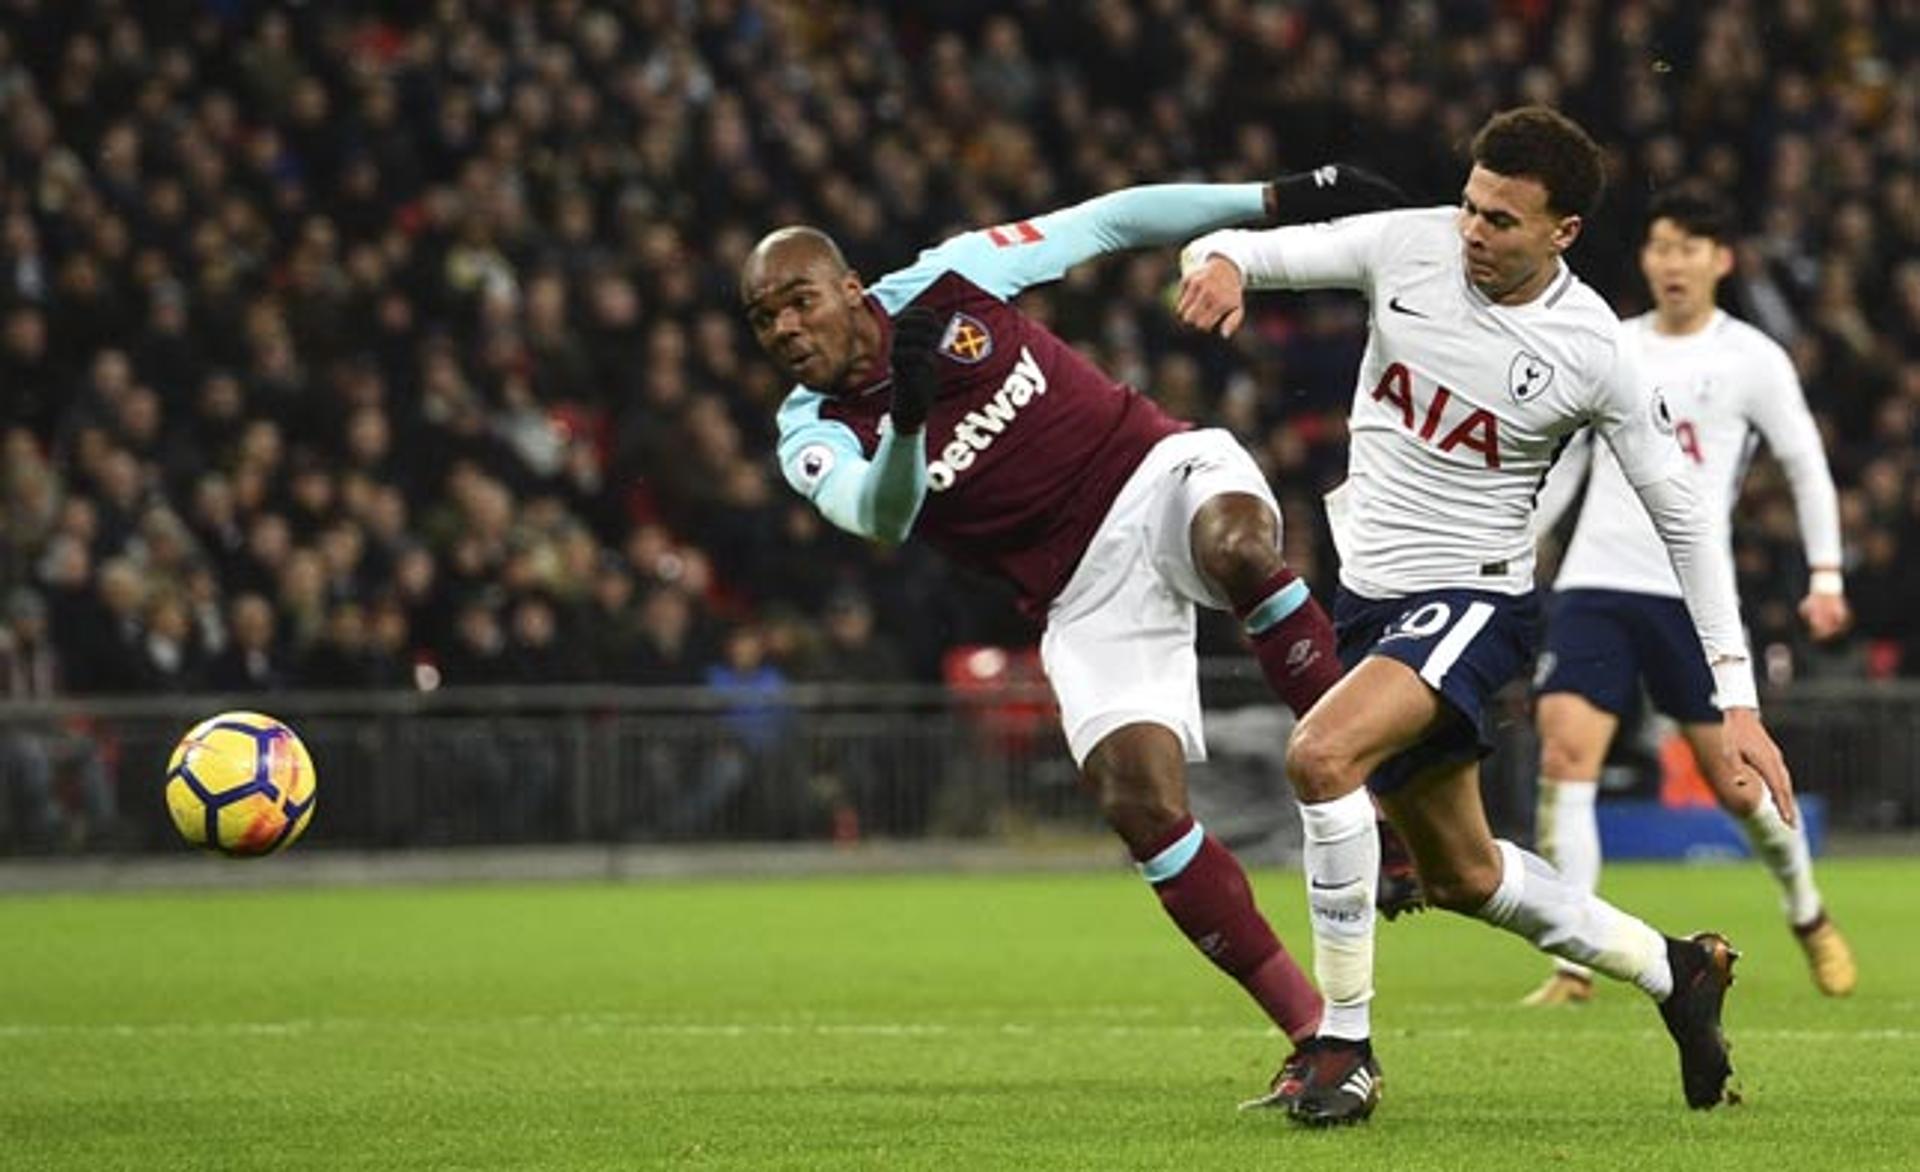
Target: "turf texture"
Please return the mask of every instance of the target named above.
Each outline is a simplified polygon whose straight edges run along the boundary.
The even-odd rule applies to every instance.
[[[1743,1106],[1695,1114],[1681,1104],[1675,1057],[1651,1005],[1629,987],[1605,986],[1590,1006],[1526,1011],[1514,1004],[1546,971],[1526,945],[1472,922],[1433,913],[1380,928],[1376,1045],[1387,1076],[1382,1107],[1369,1125],[1337,1132],[1302,1132],[1272,1113],[1236,1113],[1235,1102],[1261,1091],[1285,1049],[1236,989],[1193,954],[1130,874],[883,877],[0,898],[0,1168],[9,1169],[941,1169],[1529,1168],[1858,1169],[1920,1167],[1920,938],[1911,928],[1920,860],[1823,860],[1820,881],[1863,966],[1859,992],[1836,1002],[1814,992],[1765,876],[1753,865],[1609,868],[1606,893],[1670,931],[1725,930],[1744,952],[1727,1020]],[[1299,954],[1307,953],[1299,875],[1271,871],[1255,877],[1264,907]]]

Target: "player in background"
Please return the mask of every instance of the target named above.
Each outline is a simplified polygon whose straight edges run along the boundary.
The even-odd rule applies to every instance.
[[[1259,912],[1241,864],[1191,816],[1183,765],[1204,758],[1195,643],[1196,605],[1232,609],[1243,622],[1267,681],[1296,713],[1305,713],[1341,673],[1328,617],[1281,560],[1280,513],[1263,474],[1227,431],[1193,430],[1103,372],[1008,300],[1102,253],[1178,242],[1219,225],[1307,219],[1403,202],[1388,184],[1353,168],[1329,167],[1266,184],[1174,184],[1123,189],[1057,212],[953,237],[867,288],[829,237],[810,227],[783,227],[760,240],[742,267],[740,296],[758,344],[798,384],[778,411],[779,458],[787,480],[837,526],[883,543],[919,536],[955,560],[1012,582],[1028,612],[1046,619],[1041,654],[1080,775],[1171,918],[1202,953],[1237,982],[1292,1041],[1310,1039],[1321,1017],[1322,999]]]
[[[1673,559],[1717,685],[1730,770],[1745,784],[1764,781],[1788,821],[1795,819],[1790,777],[1760,719],[1733,579],[1713,519],[1692,487],[1660,397],[1647,394],[1616,316],[1562,261],[1600,194],[1602,152],[1572,120],[1539,106],[1498,114],[1477,133],[1460,207],[1381,212],[1319,225],[1208,234],[1185,249],[1178,314],[1189,326],[1231,334],[1245,317],[1244,288],[1354,288],[1368,296],[1373,313],[1350,418],[1349,478],[1327,501],[1341,568],[1335,622],[1348,673],[1293,730],[1287,769],[1301,801],[1316,977],[1328,1004],[1319,1032],[1279,1074],[1267,1101],[1309,1125],[1365,1119],[1379,1099],[1379,1072],[1370,1043],[1377,843],[1366,788],[1370,784],[1412,850],[1427,901],[1518,934],[1542,949],[1635,984],[1651,996],[1678,1048],[1685,1101],[1702,1109],[1722,1102],[1731,1069],[1719,1020],[1735,954],[1720,935],[1673,939],[1567,881],[1543,860],[1491,834],[1478,791],[1487,699],[1531,661],[1537,638],[1534,495],[1563,442],[1591,424],[1618,458]]]
[[[1722,751],[1721,721],[1706,660],[1689,645],[1691,628],[1676,578],[1657,534],[1615,459],[1582,431],[1548,479],[1540,504],[1543,533],[1571,503],[1590,467],[1583,506],[1555,582],[1545,652],[1538,667],[1536,720],[1542,744],[1536,842],[1568,883],[1587,893],[1596,888],[1602,856],[1594,805],[1599,774],[1620,721],[1638,704],[1643,681],[1656,709],[1676,721],[1722,807],[1740,821],[1748,840],[1782,889],[1784,910],[1822,993],[1841,997],[1854,988],[1857,967],[1845,940],[1828,917],[1816,885],[1804,826],[1787,824],[1764,790],[1740,783]],[[1787,353],[1767,336],[1716,307],[1717,285],[1732,270],[1735,221],[1726,204],[1703,187],[1681,186],[1655,197],[1640,259],[1656,308],[1625,323],[1625,340],[1638,354],[1642,378],[1667,400],[1684,464],[1716,522],[1730,515],[1756,437],[1763,437],[1789,477],[1811,574],[1800,611],[1814,639],[1832,638],[1847,627],[1837,498],[1818,431]],[[1583,1002],[1591,997],[1591,973],[1578,963],[1560,959],[1547,982],[1525,999],[1531,1005]],[[1715,555],[1731,563],[1732,550],[1723,530]]]

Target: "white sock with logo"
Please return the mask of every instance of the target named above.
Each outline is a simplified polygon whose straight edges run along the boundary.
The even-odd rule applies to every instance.
[[[1639,986],[1659,1001],[1672,992],[1672,973],[1668,963],[1665,938],[1651,926],[1567,882],[1549,863],[1503,839],[1496,842],[1502,861],[1502,878],[1493,896],[1474,914],[1479,918],[1522,937],[1551,954]]]
[[[1359,1041],[1370,1037],[1370,1003],[1373,993],[1375,899],[1380,852],[1373,805],[1364,787],[1332,801],[1300,805],[1304,832],[1304,862],[1314,946],[1314,976],[1326,1001],[1319,1036]]]
[[[1793,926],[1805,926],[1820,914],[1822,902],[1813,880],[1810,847],[1804,830],[1804,820],[1797,826],[1787,826],[1769,794],[1765,793],[1758,808],[1741,820],[1746,836],[1757,857],[1762,860],[1781,887],[1783,909]]]
[[[1551,863],[1568,885],[1588,895],[1596,892],[1602,857],[1596,817],[1597,780],[1574,781],[1542,778],[1538,787],[1535,843],[1541,856]],[[1591,975],[1585,966],[1562,959],[1556,965],[1561,971],[1580,976]]]

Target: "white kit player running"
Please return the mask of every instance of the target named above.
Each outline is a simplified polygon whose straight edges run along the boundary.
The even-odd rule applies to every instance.
[[[1568,882],[1590,893],[1597,885],[1602,853],[1594,804],[1601,767],[1621,720],[1639,708],[1642,683],[1655,708],[1677,722],[1722,807],[1734,816],[1782,890],[1784,910],[1821,992],[1837,997],[1851,992],[1857,977],[1851,949],[1823,910],[1803,825],[1789,825],[1761,788],[1742,784],[1721,753],[1721,723],[1706,659],[1688,647],[1691,625],[1665,549],[1617,460],[1583,431],[1554,469],[1541,496],[1542,532],[1572,503],[1585,477],[1585,500],[1555,583],[1546,647],[1536,674],[1536,718],[1542,744],[1536,843]],[[1657,309],[1625,323],[1625,338],[1639,355],[1642,378],[1667,400],[1684,463],[1716,521],[1729,516],[1758,433],[1785,469],[1795,500],[1810,573],[1810,589],[1800,608],[1815,639],[1831,638],[1847,626],[1837,499],[1818,431],[1787,353],[1763,333],[1715,308],[1716,289],[1733,264],[1734,217],[1725,203],[1705,187],[1680,186],[1655,198],[1640,262]],[[1525,999],[1532,1006],[1589,1000],[1593,983],[1585,966],[1561,959],[1546,982]],[[1723,532],[1717,556],[1730,562],[1732,551]]]
[[[1534,495],[1563,442],[1591,424],[1617,456],[1656,525],[1678,572],[1718,689],[1731,768],[1763,779],[1789,822],[1795,818],[1789,774],[1759,718],[1731,568],[1719,553],[1719,530],[1690,484],[1661,401],[1647,394],[1613,312],[1562,261],[1602,188],[1602,153],[1580,127],[1554,111],[1534,106],[1497,115],[1478,134],[1460,208],[1377,213],[1314,226],[1208,234],[1188,246],[1178,314],[1188,325],[1230,334],[1244,318],[1244,288],[1357,288],[1371,300],[1372,321],[1351,416],[1350,478],[1328,502],[1342,563],[1335,619],[1346,675],[1294,729],[1287,770],[1302,804],[1315,974],[1328,1005],[1317,1038],[1282,1069],[1266,1101],[1308,1125],[1365,1119],[1379,1098],[1379,1068],[1370,1049],[1375,875],[1379,851],[1366,787],[1370,786],[1412,850],[1429,902],[1485,921],[1649,993],[1678,1047],[1685,1101],[1701,1109],[1723,1102],[1731,1070],[1719,1019],[1735,953],[1718,934],[1675,940],[1565,880],[1545,861],[1491,834],[1477,789],[1488,699],[1532,659],[1538,627],[1534,585]]]

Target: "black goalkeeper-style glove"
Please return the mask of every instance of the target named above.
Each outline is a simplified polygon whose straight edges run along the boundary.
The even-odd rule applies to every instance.
[[[1282,225],[1319,222],[1352,215],[1407,206],[1410,201],[1404,192],[1390,181],[1368,170],[1346,163],[1324,165],[1311,171],[1282,175],[1270,184],[1272,203],[1270,209],[1274,223]]]
[[[925,422],[938,385],[937,348],[945,321],[941,316],[921,305],[906,310],[893,319],[893,333],[890,360],[893,387],[890,414],[896,432],[918,432]]]

